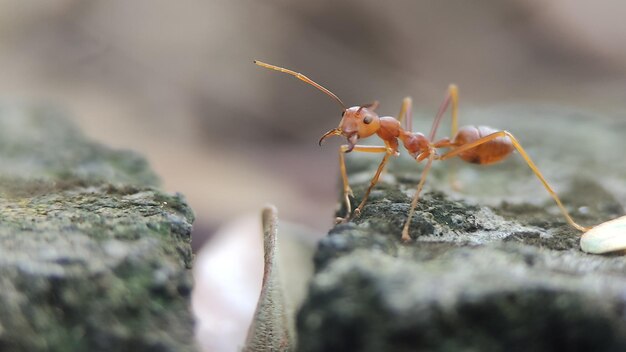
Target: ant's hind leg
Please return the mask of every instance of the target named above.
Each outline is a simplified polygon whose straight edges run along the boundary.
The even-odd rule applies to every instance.
[[[344,218],[338,217],[336,220],[337,223],[346,222],[351,218],[352,212],[350,197],[354,196],[351,188],[349,184],[345,161],[345,153],[348,149],[348,145],[342,145],[339,149],[340,170],[343,184],[343,196],[346,209],[346,214]],[[380,173],[386,162],[391,154],[386,146],[371,146],[355,145],[352,150],[356,152],[377,153],[386,153],[386,154],[377,171],[361,203],[355,212],[356,216],[360,212],[371,190],[378,180]]]
[[[438,111],[433,123],[429,136],[430,140],[433,141],[434,139],[441,121],[449,105],[451,105],[451,120],[452,118],[451,127],[450,138],[454,138],[458,131],[458,87],[454,84],[450,84],[448,88],[447,93]],[[452,189],[459,191],[462,187],[460,183],[457,179],[457,174],[456,165],[452,164],[450,167],[448,174],[448,178]]]
[[[458,130],[458,87],[454,84],[450,84],[447,91],[446,96],[441,104],[433,123],[428,137],[432,142],[435,138],[435,136],[443,116],[447,109],[449,105],[452,105],[452,110],[451,115],[452,119],[451,132],[451,139],[455,136]]]
[[[508,137],[512,144],[526,162],[529,167],[541,182],[546,190],[555,201],[561,212],[571,226],[582,232],[589,230],[589,228],[577,224],[571,217],[554,190],[553,190],[535,164],[514,136],[509,131],[499,131],[464,145],[458,147],[447,153],[442,155],[437,159],[444,160],[456,156],[470,149],[475,148],[483,144],[500,137]]]

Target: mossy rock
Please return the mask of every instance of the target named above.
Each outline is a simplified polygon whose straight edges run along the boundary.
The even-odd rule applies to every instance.
[[[461,192],[450,187],[451,166],[435,164],[410,225],[411,243],[400,242],[401,232],[422,167],[406,157],[391,164],[359,217],[345,224],[337,225],[320,243],[315,256],[315,272],[307,297],[297,317],[298,351],[555,351],[626,351],[626,321],[623,316],[626,303],[626,258],[621,254],[601,256],[585,254],[579,248],[580,233],[568,225],[547,193],[521,158],[514,154],[509,161],[490,167],[451,163],[463,185]],[[509,106],[471,110],[466,115],[482,117],[477,123],[509,130],[518,138],[560,196],[574,218],[585,225],[593,225],[624,214],[626,163],[621,162],[626,145],[626,124],[617,119],[602,118],[567,109]],[[349,155],[347,159],[358,159],[355,166],[349,166],[355,195],[354,204],[358,204],[379,161],[369,156]]]
[[[189,308],[192,283],[189,270],[192,262],[190,239],[193,214],[181,195],[168,195],[158,189],[158,178],[150,169],[145,159],[133,152],[113,150],[90,141],[61,113],[49,107],[1,106],[0,111],[0,290],[0,351],[194,351],[193,320]]]

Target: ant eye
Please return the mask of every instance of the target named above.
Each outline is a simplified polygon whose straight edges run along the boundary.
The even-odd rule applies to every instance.
[[[366,116],[365,118],[364,116],[363,122],[366,124],[370,124],[372,121],[372,117],[370,116]]]
[[[342,112],[341,116],[343,117],[345,114],[345,110],[343,111]]]

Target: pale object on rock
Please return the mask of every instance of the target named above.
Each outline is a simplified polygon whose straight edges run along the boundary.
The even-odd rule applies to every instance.
[[[626,251],[626,216],[623,216],[616,219],[605,222],[594,227],[582,235],[580,241],[581,250],[588,253],[595,254],[600,254],[618,251]]]

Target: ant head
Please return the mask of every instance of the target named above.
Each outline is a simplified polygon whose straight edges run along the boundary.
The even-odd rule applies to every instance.
[[[347,152],[351,151],[359,138],[369,137],[378,131],[380,127],[380,122],[379,117],[374,111],[378,105],[377,101],[366,105],[347,108],[343,102],[332,92],[300,73],[284,68],[255,60],[254,63],[262,67],[288,74],[316,88],[332,98],[342,107],[342,119],[338,128],[329,131],[322,136],[319,141],[320,145],[328,136],[339,135],[345,136],[348,140],[349,146]]]
[[[366,138],[376,133],[380,127],[380,120],[378,114],[374,111],[378,105],[378,101],[373,103],[360,106],[355,106],[345,109],[342,113],[342,118],[337,128],[329,131],[321,137],[319,143],[320,145],[327,137],[335,135],[340,135],[347,138],[349,146],[347,152],[351,151],[359,138]]]
[[[355,106],[348,109],[343,113],[343,117],[339,125],[338,129],[341,130],[341,134],[349,139],[355,135],[359,138],[366,138],[376,133],[380,127],[380,120],[378,114],[374,111],[378,104],[377,102],[362,106]]]

